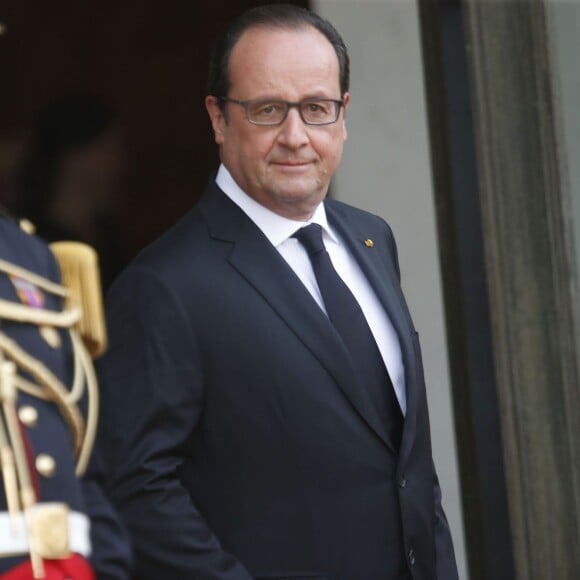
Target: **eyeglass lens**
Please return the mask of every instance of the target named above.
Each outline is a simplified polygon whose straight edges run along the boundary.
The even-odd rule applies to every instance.
[[[292,104],[284,101],[259,101],[247,103],[247,113],[249,121],[259,124],[270,125],[278,124],[284,121],[291,107],[298,107],[302,119],[305,123],[315,125],[332,123],[337,120],[339,111],[339,103],[331,100],[321,99],[319,100],[306,100],[296,104]]]

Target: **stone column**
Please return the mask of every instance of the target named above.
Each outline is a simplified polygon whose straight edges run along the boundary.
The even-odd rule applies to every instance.
[[[482,222],[485,267],[487,274],[494,360],[515,568],[517,579],[577,579],[580,568],[580,407],[577,338],[574,333],[578,306],[576,295],[570,202],[562,161],[563,152],[558,127],[544,2],[463,0],[463,7]]]

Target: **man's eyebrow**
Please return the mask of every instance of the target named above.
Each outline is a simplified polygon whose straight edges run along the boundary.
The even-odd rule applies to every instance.
[[[284,99],[284,98],[277,96],[267,96],[241,100],[248,101],[258,102],[263,101],[272,101],[289,102],[293,103],[296,102],[300,102],[308,100],[342,100],[342,96],[337,97],[329,96],[325,94],[311,94],[302,97],[295,101],[295,100]]]

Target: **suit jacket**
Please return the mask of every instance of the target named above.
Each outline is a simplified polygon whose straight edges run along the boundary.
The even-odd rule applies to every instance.
[[[114,579],[128,578],[130,565],[130,546],[124,530],[110,503],[105,497],[99,481],[100,474],[94,457],[85,476],[80,480],[75,474],[75,460],[70,432],[65,419],[54,402],[25,392],[17,392],[16,407],[34,414],[36,419],[22,422],[22,433],[28,449],[38,502],[64,502],[72,510],[86,514],[91,521],[92,564],[99,578]],[[59,343],[51,345],[43,339],[36,325],[0,318],[0,331],[27,353],[39,361],[68,387],[72,385],[72,349],[67,334],[58,330]],[[54,257],[45,243],[21,231],[15,222],[0,214],[0,257],[14,266],[22,268],[54,282],[60,282],[60,274]],[[30,285],[28,290],[31,300],[41,299],[48,310],[61,311],[63,305],[60,297]],[[0,299],[19,305],[23,303],[7,273],[0,270]],[[54,460],[55,468],[54,473],[33,470],[39,455],[47,455]],[[0,575],[28,558],[24,555],[13,557],[0,557]],[[0,478],[0,512],[7,510],[4,486]],[[18,369],[19,374],[35,382],[23,369]],[[0,547],[2,540],[4,531],[0,531]]]
[[[98,368],[102,384],[103,440],[111,469],[110,492],[133,536],[138,578],[371,580],[404,578],[454,580],[457,576],[452,544],[432,463],[426,396],[418,339],[400,289],[395,244],[389,227],[380,218],[335,201],[325,201],[329,221],[345,240],[381,300],[399,335],[406,370],[407,412],[400,454],[396,452],[363,389],[330,322],[280,255],[250,219],[212,183],[201,202],[171,230],[141,254],[113,285],[107,301],[111,346]],[[363,244],[367,237],[375,242],[371,249]]]

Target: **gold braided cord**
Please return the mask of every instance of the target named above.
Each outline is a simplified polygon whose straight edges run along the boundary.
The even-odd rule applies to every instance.
[[[26,393],[36,398],[44,400],[49,400],[49,396],[42,387],[41,387],[19,375],[14,376],[14,382],[18,390]]]
[[[77,476],[82,476],[85,472],[93,449],[96,436],[98,420],[99,395],[97,379],[90,355],[81,338],[77,331],[71,330],[70,334],[75,354],[75,366],[77,363],[77,358],[86,382],[88,403],[85,434],[78,457],[76,468],[76,472]],[[74,394],[72,390],[68,397],[72,398]]]
[[[9,275],[21,278],[50,293],[65,298],[68,294],[67,289],[63,286],[30,271],[15,265],[0,258],[0,271],[4,272]]]
[[[84,368],[80,353],[74,352],[75,384],[78,378],[78,385],[74,384],[72,389],[67,392],[66,400],[70,404],[77,404],[84,394],[85,381],[88,379],[88,373]],[[19,375],[14,376],[14,382],[18,390],[26,393],[36,398],[44,400],[51,400],[51,398],[44,388]]]
[[[0,384],[2,389],[2,400],[1,405],[9,439],[13,452],[19,488],[20,501],[26,515],[26,523],[29,533],[31,532],[31,517],[29,509],[36,503],[36,495],[31,480],[31,473],[27,458],[16,410],[16,389],[12,379],[16,372],[16,364],[12,361],[6,361],[2,355]],[[39,553],[32,544],[28,548],[34,578],[44,578],[44,565]]]
[[[72,404],[76,404],[80,400],[84,393],[84,388],[90,374],[86,364],[84,364],[83,353],[86,353],[86,348],[80,336],[77,328],[75,327],[68,332],[71,340],[73,356],[73,380],[72,385],[67,395],[67,401]]]
[[[70,429],[74,448],[76,453],[80,452],[84,435],[84,422],[76,405],[71,404],[66,400],[69,394],[67,390],[57,377],[40,361],[30,355],[15,342],[0,330],[0,348],[8,358],[14,361],[19,368],[29,373],[47,392],[47,398],[55,402]]]
[[[0,356],[4,352],[17,366],[19,371],[12,379],[17,389],[37,398],[54,402],[71,430],[73,444],[77,457],[76,473],[80,475],[85,472],[95,440],[98,418],[98,385],[91,357],[100,354],[106,345],[106,334],[102,316],[102,297],[93,290],[100,287],[96,255],[93,249],[80,244],[60,243],[51,246],[61,269],[63,280],[68,281],[66,287],[0,258],[0,272],[23,279],[47,292],[67,299],[64,310],[58,312],[0,299],[0,320],[4,319],[22,323],[68,330],[72,346],[74,371],[72,384],[69,389],[39,360],[28,353],[13,340],[0,331]],[[87,395],[87,416],[85,425],[77,404],[85,394],[85,386]],[[32,381],[22,376],[22,370],[32,376]],[[83,306],[83,310],[75,306],[79,299]]]
[[[0,415],[0,470],[2,473],[2,479],[7,508],[9,513],[10,520],[13,533],[18,533],[18,528],[15,515],[20,509],[20,500],[18,490],[18,481],[15,466],[14,454],[12,450],[3,418]]]
[[[81,312],[79,308],[75,307],[58,312],[40,308],[32,308],[26,305],[20,304],[2,299],[0,299],[0,319],[10,320],[22,323],[28,323],[43,326],[53,326],[61,328],[68,328],[77,323],[81,316]]]

